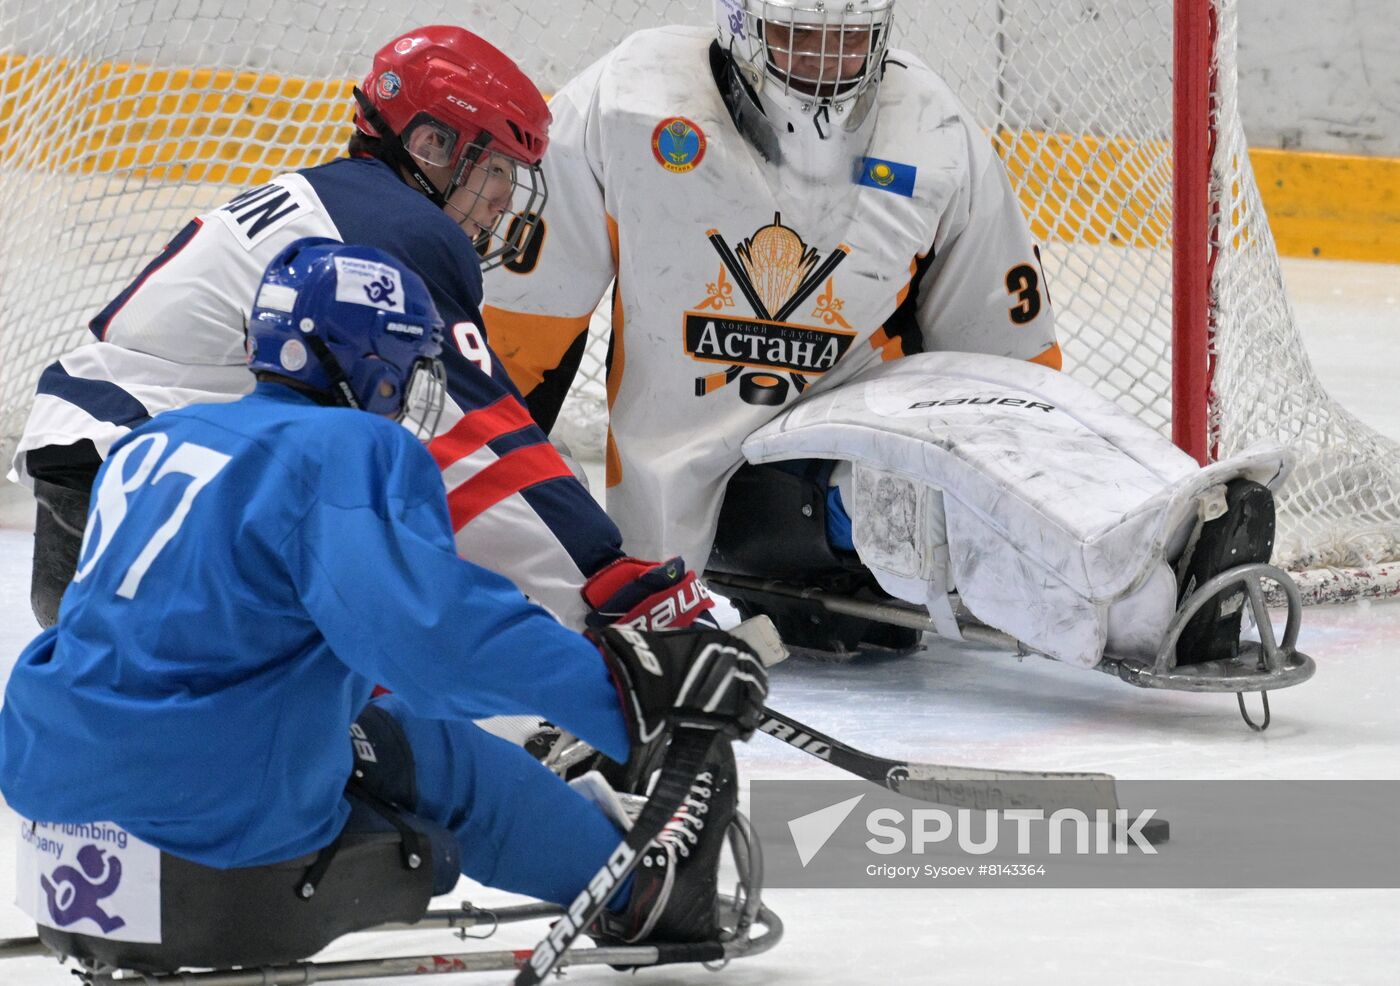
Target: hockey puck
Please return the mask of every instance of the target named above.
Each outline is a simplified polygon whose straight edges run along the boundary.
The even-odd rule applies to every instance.
[[[773,374],[763,373],[750,373],[740,379],[740,396],[743,401],[752,405],[775,406],[780,405],[785,401],[789,387],[788,382]]]
[[[1141,831],[1143,837],[1149,844],[1156,845],[1168,842],[1170,838],[1170,826],[1169,821],[1163,818],[1152,818],[1143,825]]]
[[[1158,845],[1170,841],[1170,825],[1167,819],[1154,817],[1145,822],[1138,831],[1142,839],[1151,845]],[[1117,826],[1112,826],[1114,837],[1118,835]]]

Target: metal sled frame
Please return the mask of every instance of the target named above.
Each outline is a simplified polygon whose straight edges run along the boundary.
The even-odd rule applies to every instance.
[[[514,971],[527,961],[532,951],[528,949],[449,953],[330,962],[305,962],[256,969],[220,970],[152,975],[109,969],[86,968],[76,973],[87,986],[296,986],[322,982],[491,971]],[[367,930],[374,932],[439,928],[455,929],[459,938],[487,937],[501,925],[560,916],[562,909],[551,904],[532,904],[494,909],[477,908],[465,902],[460,908],[428,911],[419,922],[409,925],[387,925]],[[644,966],[693,961],[694,945],[641,945],[570,950],[562,966],[607,965]],[[722,963],[765,952],[778,943],[784,930],[781,921],[772,912],[759,904],[752,925],[764,929],[758,936],[741,935],[723,943]],[[51,954],[36,938],[0,940],[0,958]],[[743,908],[732,896],[720,895],[721,907],[729,914],[738,914]],[[486,927],[484,935],[467,934],[468,928]]]
[[[560,966],[610,965],[639,967],[700,961],[714,971],[728,962],[766,952],[781,941],[783,922],[762,904],[763,864],[761,848],[745,815],[737,814],[727,834],[740,879],[733,895],[719,894],[721,939],[719,943],[612,946],[569,950]],[[257,968],[180,972],[158,975],[87,965],[73,972],[87,986],[302,986],[323,982],[492,971],[515,971],[530,960],[532,948],[513,950],[478,951],[326,962],[307,961]],[[416,922],[384,924],[361,932],[417,931],[437,928],[453,930],[460,941],[490,938],[501,925],[556,918],[565,912],[557,905],[541,903],[482,909],[464,901],[459,907],[428,911]],[[54,954],[37,938],[0,940],[0,959]]]
[[[1153,661],[1105,656],[1097,668],[1137,687],[1199,692],[1236,692],[1242,714],[1253,729],[1261,730],[1269,725],[1267,692],[1299,684],[1311,678],[1317,668],[1312,658],[1296,649],[1302,609],[1301,595],[1291,577],[1283,570],[1261,562],[1228,569],[1199,587],[1177,612]],[[1244,587],[1261,641],[1242,640],[1236,659],[1177,666],[1176,645],[1188,621],[1218,594],[1235,586]],[[936,633],[933,621],[922,607],[900,602],[875,603],[838,596],[815,589],[797,587],[777,581],[711,572],[705,578],[722,593],[726,586],[816,602],[831,611]],[[973,620],[954,603],[963,638],[1025,654],[1039,653],[1011,636]],[[1282,590],[1287,612],[1282,641],[1276,637],[1267,606],[1264,579],[1277,584]],[[1243,692],[1262,692],[1266,717],[1262,725],[1255,725],[1244,708]]]

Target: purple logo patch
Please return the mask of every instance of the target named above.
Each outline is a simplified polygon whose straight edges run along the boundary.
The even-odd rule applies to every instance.
[[[370,301],[375,304],[392,304],[394,291],[396,287],[395,283],[391,277],[384,275],[377,280],[364,285],[364,289]]]
[[[93,920],[105,934],[123,927],[126,922],[122,917],[107,914],[97,902],[110,896],[118,889],[122,876],[121,860],[114,856],[105,860],[103,851],[90,843],[78,851],[76,858],[83,872],[65,864],[58,867],[52,873],[52,883],[48,877],[40,876],[40,883],[47,897],[49,914],[58,928],[67,927],[84,918]]]

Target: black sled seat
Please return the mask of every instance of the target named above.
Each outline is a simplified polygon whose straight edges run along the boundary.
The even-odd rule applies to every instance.
[[[769,616],[786,645],[810,656],[843,659],[867,650],[906,654],[918,648],[922,634],[917,630],[830,610],[812,599],[787,597],[764,591],[746,589],[722,578],[727,575],[780,581],[873,604],[894,602],[854,553],[832,549],[827,536],[827,489],[836,461],[811,459],[740,467],[727,485],[706,575],[720,577],[715,583],[745,619],[760,614]]]
[[[55,953],[90,964],[155,974],[193,968],[255,967],[295,962],[309,957],[343,935],[390,922],[412,923],[422,918],[432,896],[450,892],[460,875],[457,844],[451,833],[423,819],[377,807],[351,795],[352,816],[337,841],[319,853],[272,865],[219,870],[166,854],[161,854],[161,921],[163,941],[158,944],[126,943],[39,926],[38,939]]]

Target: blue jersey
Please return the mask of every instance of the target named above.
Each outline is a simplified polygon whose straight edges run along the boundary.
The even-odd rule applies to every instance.
[[[615,691],[595,646],[528,601],[507,580],[456,556],[441,479],[430,455],[398,424],[359,411],[322,407],[282,385],[263,383],[239,404],[196,406],[162,415],[115,444],[97,479],[76,578],[63,599],[59,623],[29,644],[12,673],[0,715],[0,786],[8,803],[25,817],[52,822],[112,821],[167,852],[220,868],[294,858],[328,844],[346,820],[341,792],[352,765],[347,729],[379,682],[421,716],[447,719],[509,714],[541,714],[620,760],[629,750]]]
[[[421,275],[449,329],[443,357],[451,400],[432,450],[445,484],[459,553],[507,576],[570,624],[581,627],[586,608],[578,592],[588,576],[622,555],[620,534],[531,419],[481,330],[482,277],[471,239],[450,218],[378,159],[346,158],[274,179],[191,221],[89,324],[97,340],[66,355],[42,373],[34,406],[19,444],[16,467],[23,478],[28,450],[89,440],[103,456],[115,440],[154,415],[193,403],[233,400],[253,387],[244,349],[244,329],[263,270],[279,251],[300,236],[321,236],[381,248]]]

